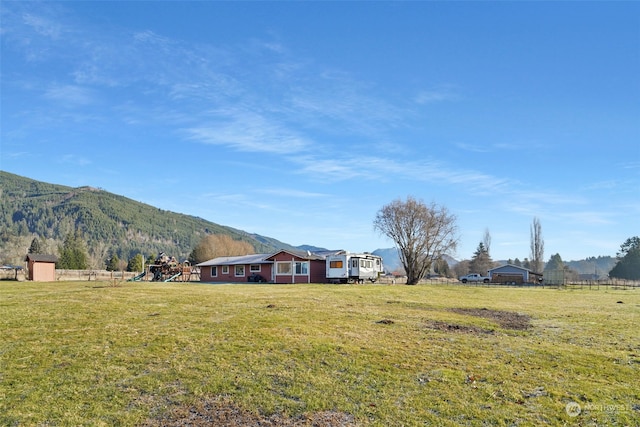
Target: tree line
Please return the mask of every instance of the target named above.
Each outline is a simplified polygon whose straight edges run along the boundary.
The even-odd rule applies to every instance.
[[[24,256],[25,239],[33,238],[29,253],[59,253],[59,268],[77,269],[98,268],[137,271],[146,263],[153,262],[156,253],[172,250],[177,258],[196,263],[220,256],[242,255],[259,252],[267,252],[290,247],[272,239],[252,235],[194,217],[165,211],[100,190],[88,187],[74,188],[42,183],[0,171],[3,185],[0,189],[0,248],[5,258],[18,259]],[[405,200],[396,200],[380,208],[374,220],[374,229],[391,239],[395,245],[409,284],[415,284],[432,272],[450,277],[475,272],[482,274],[496,266],[490,256],[491,236],[487,229],[472,258],[461,262],[451,269],[444,256],[453,254],[459,242],[457,219],[447,208],[433,203],[429,205],[409,195]],[[632,237],[623,243],[617,257],[618,261],[609,273],[610,277],[627,278],[640,278],[640,243],[638,237]],[[517,259],[508,261],[540,274],[545,268],[542,229],[539,219],[535,217],[531,225],[530,256],[522,261]],[[561,264],[566,267],[557,254],[548,261],[546,266]]]
[[[378,212],[374,221],[374,229],[391,239],[395,244],[399,254],[401,263],[407,276],[407,284],[415,285],[431,271],[450,277],[451,273],[444,259],[445,255],[452,255],[458,244],[456,217],[444,207],[434,204],[428,205],[410,196],[405,200],[398,199],[382,207]],[[618,261],[610,272],[608,277],[635,280],[640,280],[640,237],[631,237],[623,243],[617,255]],[[458,263],[455,267],[455,272],[460,276],[470,273],[486,274],[487,271],[497,266],[490,257],[491,236],[487,229],[471,260]],[[523,267],[540,274],[545,270],[544,255],[544,242],[540,220],[535,216],[530,228],[530,257],[521,262],[517,259],[509,262]],[[548,266],[552,268],[565,268],[560,256],[556,254],[550,258]]]

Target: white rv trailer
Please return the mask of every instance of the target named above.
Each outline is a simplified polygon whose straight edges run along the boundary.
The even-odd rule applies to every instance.
[[[330,282],[345,283],[363,283],[366,279],[374,283],[383,271],[382,257],[368,253],[350,253],[346,251],[339,251],[339,252],[328,254],[326,258],[326,277]]]

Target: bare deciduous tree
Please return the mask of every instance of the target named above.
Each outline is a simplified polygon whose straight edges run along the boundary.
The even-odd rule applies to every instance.
[[[450,254],[455,250],[458,241],[457,234],[456,217],[448,212],[446,208],[432,204],[428,206],[414,198],[409,196],[406,201],[396,200],[382,207],[378,212],[374,221],[374,228],[394,241],[398,250],[401,261],[407,275],[407,284],[412,285],[417,284],[424,275],[429,272],[432,263],[446,254]]]
[[[250,243],[242,241],[235,240],[231,237],[227,235],[217,234],[213,234],[205,237],[198,243],[189,256],[189,260],[194,264],[206,261],[217,257],[226,256],[236,256],[252,254],[255,252],[254,248]]]
[[[543,241],[540,222],[538,218],[534,217],[530,232],[531,233],[530,244],[530,269],[536,273],[542,273],[544,262],[544,239]]]
[[[485,228],[485,232],[484,233],[482,242],[486,251],[487,255],[491,256],[490,255],[491,241],[491,236],[488,228]]]

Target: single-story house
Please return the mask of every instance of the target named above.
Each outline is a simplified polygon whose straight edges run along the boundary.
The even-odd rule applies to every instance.
[[[267,260],[274,262],[273,274],[271,282],[276,283],[321,283],[326,282],[326,256],[321,255],[308,252],[288,251],[283,250],[268,257]]]
[[[55,262],[56,264],[58,258],[52,255],[36,254],[28,254],[25,259],[27,263],[28,273],[28,280],[37,281],[55,281],[56,279]]]
[[[542,274],[536,273],[526,268],[510,264],[505,265],[488,270],[488,273],[492,283],[512,283],[516,284],[529,283],[538,283],[542,281]]]
[[[260,282],[259,275],[266,282],[272,275],[273,262],[265,260],[271,254],[253,254],[251,255],[238,256],[218,257],[195,265],[200,268],[200,278],[201,282],[248,282],[250,278]]]
[[[326,283],[326,256],[309,252],[282,250],[272,254],[258,254],[215,258],[195,265],[200,268],[200,282],[220,282],[231,283],[254,282],[285,283]]]

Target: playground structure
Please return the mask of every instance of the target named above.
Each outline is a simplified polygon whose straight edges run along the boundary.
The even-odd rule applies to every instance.
[[[170,257],[163,253],[161,253],[156,259],[154,263],[148,266],[148,270],[151,275],[151,281],[159,281],[166,282],[182,280],[183,281],[190,281],[193,272],[191,267],[187,261],[183,263],[178,263],[175,257]],[[146,276],[146,272],[144,272],[133,278],[134,281],[142,280]]]

